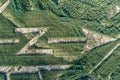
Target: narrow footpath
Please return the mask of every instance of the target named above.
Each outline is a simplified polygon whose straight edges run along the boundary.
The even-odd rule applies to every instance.
[[[9,4],[10,2],[10,0],[7,0],[0,8],[0,14],[4,11]]]

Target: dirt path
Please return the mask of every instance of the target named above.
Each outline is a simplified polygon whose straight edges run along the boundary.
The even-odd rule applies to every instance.
[[[43,80],[40,70],[38,73],[39,80]]]
[[[38,39],[39,38],[44,34],[46,33],[44,32],[39,33],[41,34],[37,34],[37,36],[36,36],[29,41],[17,54],[17,55],[22,54],[26,54],[26,52],[27,52],[29,47],[36,43]]]
[[[19,43],[19,39],[0,39],[0,44],[14,44]]]
[[[55,44],[60,43],[72,43],[77,42],[75,43],[80,42],[86,42],[86,38],[84,38],[78,37],[80,38],[76,37],[70,37],[66,38],[50,38],[48,39],[48,43],[52,44],[53,42],[54,44],[57,43]]]
[[[101,63],[105,60],[115,51],[118,46],[120,46],[120,43],[118,44],[110,51],[108,53],[96,66],[89,72],[90,74],[101,65]]]
[[[0,14],[4,11],[9,4],[10,2],[10,0],[7,0],[0,8]]]
[[[13,66],[15,67],[11,66],[0,66],[0,73],[4,73],[5,75],[5,80],[10,80],[11,73],[12,74],[21,74],[28,73],[33,74],[38,73],[39,80],[43,80],[42,75],[40,71],[41,70],[48,70],[46,71],[54,70],[52,71],[57,70],[64,70],[69,68],[73,65],[46,65],[44,66]]]
[[[10,80],[10,73],[6,73],[6,80]]]

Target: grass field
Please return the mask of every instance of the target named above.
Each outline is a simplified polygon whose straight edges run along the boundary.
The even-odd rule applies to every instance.
[[[86,43],[86,42],[65,43],[51,44],[48,43],[48,39],[51,38],[86,38],[85,34],[83,33],[82,28],[86,28],[97,33],[101,34],[115,38],[120,34],[120,23],[119,17],[120,19],[120,14],[115,15],[115,16],[111,18],[109,17],[114,15],[113,14],[109,14],[116,10],[116,6],[120,4],[120,1],[116,0],[109,0],[105,1],[101,0],[102,1],[96,0],[66,0],[62,2],[58,2],[58,0],[11,0],[10,4],[8,6],[2,14],[0,14],[0,39],[18,39],[21,41],[17,44],[0,44],[0,66],[15,66],[22,65],[26,66],[47,65],[57,65],[72,64],[71,68],[67,70],[57,71],[41,71],[42,76],[44,80],[84,80],[91,69],[97,65],[110,50],[114,48],[114,46],[120,42],[119,38],[117,41],[105,44],[95,48],[83,54],[82,52]],[[44,27],[48,28],[48,30],[43,36],[38,39],[37,43],[36,43],[29,48],[30,49],[52,49],[53,51],[53,55],[35,55],[17,56],[16,53],[24,47],[35,35],[36,34],[29,33],[30,38],[29,39],[25,37],[25,34],[15,32],[15,28],[19,28],[17,27],[28,28],[37,28]],[[104,80],[108,79],[108,78],[111,73],[111,79],[113,80],[117,79],[119,80],[119,55],[120,51],[119,46],[110,57],[102,63],[100,67],[93,71],[92,75],[96,77],[98,79],[99,75],[102,80]],[[10,78],[12,79],[10,80],[38,80],[38,75],[36,74],[12,74]],[[0,0],[0,6],[6,1],[4,0]],[[4,78],[3,74],[0,75],[0,80],[5,80],[2,78]],[[112,65],[113,62],[116,65]]]
[[[41,71],[41,72],[43,79],[44,80],[49,80],[47,79],[52,80],[53,79],[54,80],[58,80],[61,75],[65,72],[67,71]]]
[[[36,74],[12,74],[10,78],[12,79],[10,80],[39,80],[38,75]]]
[[[5,1],[7,0],[1,0],[0,3],[0,7]]]
[[[0,74],[0,80],[4,80],[5,79],[5,75],[4,74]]]

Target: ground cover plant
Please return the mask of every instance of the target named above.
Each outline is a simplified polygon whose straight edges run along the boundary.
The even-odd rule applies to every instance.
[[[7,72],[1,68],[0,69],[1,74],[0,75],[0,80],[5,80],[6,76],[10,77],[11,80],[38,80],[40,79],[38,74],[41,74],[43,80],[88,80],[92,78],[104,80],[108,79],[109,80],[119,80],[119,53],[120,53],[119,46],[114,47],[120,43],[120,25],[119,21],[120,15],[120,10],[116,8],[119,7],[120,1],[118,0],[105,0],[107,1],[101,0],[11,0],[7,7],[0,15],[0,38],[3,42],[0,43],[0,66],[12,66],[12,68]],[[32,40],[34,44],[29,46],[28,50],[42,50],[51,49],[53,54],[49,55],[44,54],[42,55],[33,55],[35,54],[30,55],[26,54],[27,55],[16,55],[30,40],[34,39],[37,35],[43,33],[44,34],[37,39],[37,41]],[[94,38],[95,34],[103,35],[107,41],[108,37],[115,39],[107,43],[96,46],[88,51],[84,51],[86,44],[91,45],[87,42],[93,39],[97,42]],[[11,74],[15,66],[19,66],[18,70],[21,70],[21,66],[44,66],[46,65],[50,66],[47,69],[45,68],[37,70],[37,73],[33,73],[25,74],[27,73],[15,74]],[[71,65],[71,67],[65,70],[48,70],[53,65]],[[49,39],[53,39],[51,38],[58,39],[66,39],[65,41],[57,43],[49,43]],[[4,42],[5,39],[9,40],[10,39],[19,39],[19,42],[15,44],[9,43]],[[42,31],[37,32],[32,29],[31,32],[29,28],[34,28],[38,30],[37,28],[44,28],[48,29],[46,32]],[[87,30],[94,32],[94,33],[90,39],[89,37],[90,32],[86,35],[82,28],[89,29]],[[23,28],[27,29],[28,33],[17,32],[16,29],[18,28]],[[81,38],[85,40],[80,42],[78,41],[74,41],[66,40],[71,38]],[[0,0],[0,7],[7,1],[5,0]],[[105,42],[104,39],[100,42],[102,43]],[[111,56],[106,55],[111,52]],[[100,63],[100,64],[96,69],[95,67]],[[105,55],[108,57],[104,60]],[[61,69],[59,67],[55,69]],[[102,39],[102,35],[101,38]]]

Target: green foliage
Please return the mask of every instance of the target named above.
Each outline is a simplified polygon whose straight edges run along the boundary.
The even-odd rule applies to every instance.
[[[63,13],[62,9],[59,8],[53,1],[49,0],[39,0],[39,7],[40,5],[42,9],[47,10],[51,10],[51,11],[59,16],[66,16],[64,12]]]
[[[43,55],[39,56],[23,56],[25,57],[21,56],[16,56],[16,53],[25,46],[25,44],[30,40],[27,40],[25,36],[23,34],[17,33],[14,32],[14,28],[18,27],[16,26],[4,17],[1,15],[0,14],[1,19],[0,22],[0,26],[1,30],[0,31],[0,35],[1,39],[20,39],[20,43],[12,45],[8,44],[6,45],[2,44],[4,45],[0,45],[0,65],[34,65],[45,64],[43,65],[52,64],[60,64],[64,63],[62,64],[68,63],[61,58],[57,58],[52,56],[47,56]],[[4,53],[6,54],[3,54]]]
[[[1,72],[0,76],[0,80],[5,80],[5,74],[2,74]]]
[[[11,4],[12,2],[11,7],[16,11],[24,11],[32,9],[31,8],[31,6],[29,2],[31,0],[23,0],[25,1],[19,0],[11,0]]]
[[[11,23],[11,22],[1,15],[0,16],[0,20],[1,18],[0,23],[0,37],[3,38],[9,38],[16,37],[16,34],[13,32],[15,27],[17,27],[15,25]]]
[[[100,19],[106,17],[107,17],[107,10],[108,12],[107,7],[106,7],[100,6],[102,7],[98,6],[100,7],[96,6],[96,3],[94,0],[95,3],[92,2],[94,1],[89,0],[91,1],[87,1],[79,0],[81,1],[75,0],[76,1],[72,0],[70,1],[63,2],[65,3],[61,6],[63,10],[63,11],[71,17],[79,19],[91,20],[95,20]]]
[[[110,79],[115,80],[119,80],[120,78],[120,65],[119,67],[115,69],[115,70],[111,75],[112,78]]]
[[[120,31],[119,28],[113,25],[104,27],[100,25],[102,24],[98,21],[87,21],[85,22],[86,24],[85,28],[89,28],[88,29],[96,32],[102,34],[107,35],[112,37],[116,37],[119,33],[120,35]]]
[[[118,47],[109,58],[104,61],[99,68],[94,71],[94,76],[95,74],[97,78],[99,76],[97,75],[102,76],[100,77],[104,79],[105,77],[107,79],[110,74],[112,79],[113,76],[113,79],[111,80],[114,80],[116,76],[116,80],[119,78],[119,72],[118,68],[120,68],[119,64],[120,65],[119,61],[120,63],[119,57],[120,59],[119,51],[120,53],[120,48],[119,50],[120,47]],[[111,65],[111,63],[112,63],[112,64]],[[114,64],[114,65],[113,66],[113,64]],[[118,77],[118,78],[117,79],[117,77]]]
[[[11,80],[39,80],[38,75],[36,74],[13,74],[10,76]]]
[[[61,80],[70,80],[68,79],[73,80],[74,80],[78,78],[80,78],[84,76],[89,73],[90,70],[100,62],[100,60],[102,60],[105,55],[109,53],[108,52],[119,42],[117,41],[112,43],[111,43],[100,47],[93,50],[83,55],[82,58],[74,62],[74,65],[69,69],[67,73],[66,73],[61,76]],[[101,70],[103,70],[102,68]]]
[[[116,38],[120,33],[120,18],[119,20],[120,15],[118,14],[112,18],[109,18],[110,10],[114,10],[116,5],[119,5],[120,1],[118,0],[64,0],[59,4],[58,5],[58,0],[11,0],[11,1],[5,12],[12,16],[12,17],[16,23],[20,24],[21,27],[47,27],[49,28],[48,32],[39,39],[37,43],[42,43],[48,46],[52,49],[59,49],[63,57],[67,55],[69,57],[75,56],[75,61],[71,62],[69,62],[65,60],[61,57],[56,57],[53,55],[45,55],[35,56],[37,55],[31,56],[16,56],[16,53],[29,41],[23,34],[17,33],[14,32],[14,28],[18,27],[11,21],[6,18],[1,14],[0,15],[0,38],[2,39],[6,39],[10,38],[15,39],[17,38],[21,40],[19,44],[9,45],[0,45],[0,65],[25,65],[29,66],[34,65],[42,65],[69,64],[73,64],[73,66],[69,69],[65,71],[42,71],[42,75],[45,80],[51,80],[55,79],[66,80],[86,80],[86,76],[91,69],[117,44],[118,44],[118,41],[109,44],[103,45],[88,52],[84,54],[81,54],[82,51],[84,47],[85,43],[78,43],[56,44],[49,44],[47,43],[48,39],[52,37],[56,38],[63,37],[61,38],[68,37],[85,37],[85,36],[82,32],[81,28],[84,27],[97,33],[109,36],[114,37]],[[111,76],[113,80],[119,79],[119,54],[120,50],[116,50],[112,56],[101,65],[98,69],[94,71],[93,75],[97,76],[101,75],[103,80],[105,80],[111,71],[113,71]],[[12,75],[11,78],[13,80],[38,80],[36,74],[25,74],[21,75],[17,74],[19,75]],[[30,48],[39,49],[39,47],[33,46]],[[4,3],[4,0],[1,0],[0,3]],[[0,75],[0,80],[4,77]],[[110,64],[112,63],[116,64],[114,65]],[[31,9],[34,8],[33,10]],[[32,36],[34,35],[29,35]]]
[[[41,73],[43,80],[59,80],[59,78],[65,71],[66,70],[63,70],[59,71],[41,71]]]
[[[49,0],[23,0],[25,1],[17,0],[12,0],[11,2],[11,6],[10,7],[17,12],[27,11],[31,11],[31,9],[33,6],[34,4],[34,7],[38,10],[50,10],[54,13],[60,16],[67,16],[65,14],[53,1]],[[32,4],[33,4],[33,5],[32,6]]]
[[[7,0],[0,0],[0,6],[4,4],[3,3]]]

